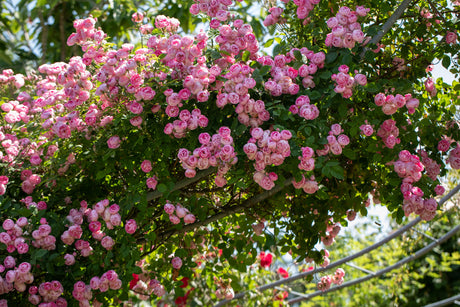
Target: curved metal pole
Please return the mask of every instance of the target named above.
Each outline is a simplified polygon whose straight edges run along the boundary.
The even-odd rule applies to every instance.
[[[325,291],[317,291],[311,294],[298,298],[293,299],[288,301],[289,304],[291,304],[310,299],[316,296],[322,295],[326,293],[333,292],[353,285],[358,284],[373,278],[380,276],[389,272],[407,263],[419,258],[423,256],[429,252],[437,246],[446,241],[460,230],[460,225],[458,225],[454,228],[435,242],[433,242],[427,246],[419,250],[415,253],[390,266],[375,273],[367,275],[361,278],[356,279],[352,281],[347,282],[329,289]]]

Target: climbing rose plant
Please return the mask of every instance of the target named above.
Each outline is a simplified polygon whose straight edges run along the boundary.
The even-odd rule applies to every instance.
[[[117,305],[130,300],[149,300],[156,304],[188,304],[191,294],[206,305],[219,299],[232,299],[235,293],[256,286],[249,280],[237,280],[234,270],[245,272],[250,268],[263,275],[275,256],[289,252],[296,261],[326,266],[330,263],[325,246],[332,245],[341,229],[359,213],[365,217],[370,202],[386,205],[397,221],[416,215],[429,222],[439,209],[435,197],[445,192],[439,181],[448,168],[460,169],[459,125],[455,118],[459,86],[456,82],[451,86],[431,78],[431,63],[438,59],[455,74],[459,66],[452,57],[459,51],[453,15],[456,11],[446,11],[442,5],[420,1],[407,9],[409,20],[372,41],[387,20],[396,8],[384,1],[367,1],[365,6],[314,0],[286,2],[269,8],[264,24],[273,37],[257,37],[252,26],[232,12],[239,4],[230,0],[200,1],[191,4],[190,13],[200,16],[208,28],[193,35],[181,35],[179,20],[161,15],[147,18],[139,11],[131,16],[142,37],[143,45],[125,44],[118,48],[111,43],[93,17],[74,21],[75,32],[66,40],[69,46],[80,46],[83,54],[64,62],[41,65],[37,71],[24,76],[6,68],[1,74],[0,179],[0,305],[81,306]],[[343,282],[346,273],[340,269],[317,280],[320,291]],[[282,301],[287,297],[285,292],[270,293],[268,300]],[[290,272],[279,266],[276,276],[287,278]],[[270,56],[263,49],[274,46]]]

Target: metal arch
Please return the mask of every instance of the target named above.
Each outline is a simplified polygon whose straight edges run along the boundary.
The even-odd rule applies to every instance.
[[[371,251],[385,244],[391,240],[407,231],[422,221],[419,216],[417,218],[392,233],[380,241],[352,255],[348,256],[330,264],[330,265],[325,268],[319,268],[311,271],[305,272],[286,278],[267,284],[260,286],[255,289],[257,291],[262,291],[279,286],[283,284],[286,284],[301,278],[328,270],[343,264],[370,252]],[[456,194],[460,189],[460,184],[455,187],[439,201],[439,206],[441,206]],[[223,300],[215,304],[214,307],[223,306],[231,301],[244,297],[249,291],[245,291],[236,294],[231,300]],[[434,244],[433,248],[441,243],[442,243],[441,238],[427,246],[428,247]],[[351,282],[349,282],[333,288],[337,290],[343,288]],[[364,281],[379,275],[372,275],[370,278],[366,276]],[[335,290],[329,290],[316,295],[315,296]],[[460,226],[456,226],[456,230]],[[304,300],[306,296],[302,296]],[[401,261],[395,264],[395,265],[400,263]],[[380,271],[374,274],[378,274]],[[408,259],[409,257],[402,260]]]

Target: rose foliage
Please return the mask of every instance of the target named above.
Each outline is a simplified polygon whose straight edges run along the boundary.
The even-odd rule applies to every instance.
[[[267,9],[264,24],[273,37],[256,37],[250,24],[231,12],[238,4],[230,0],[198,1],[190,7],[190,12],[201,17],[207,27],[193,36],[180,34],[180,22],[174,18],[154,15],[150,21],[140,12],[131,16],[142,37],[142,45],[114,46],[93,17],[74,21],[75,32],[67,39],[68,46],[81,46],[83,56],[38,67],[37,72],[24,76],[7,69],[0,76],[1,103],[0,150],[0,252],[0,304],[54,306],[116,305],[133,298],[146,299],[158,304],[174,300],[179,306],[190,301],[189,293],[203,304],[233,296],[237,292],[256,285],[234,279],[232,270],[244,271],[259,261],[262,267],[269,267],[273,258],[259,253],[269,249],[277,255],[289,252],[298,263],[306,259],[327,267],[327,251],[317,246],[330,246],[342,227],[359,213],[365,217],[370,202],[385,204],[400,223],[405,216],[416,215],[427,221],[434,217],[438,206],[434,197],[445,192],[438,179],[450,168],[460,169],[460,132],[455,116],[459,86],[455,80],[452,86],[431,78],[432,63],[437,62],[457,74],[457,2],[447,5],[446,1],[419,1],[410,5],[397,20],[387,22],[399,4],[395,1],[368,1],[359,6],[346,1],[285,0]],[[342,282],[345,272],[339,270],[321,279],[319,290]],[[279,269],[278,276],[287,277],[289,272]],[[385,28],[382,39],[371,40]],[[269,46],[274,54],[265,55]],[[195,290],[198,281],[205,285]]]

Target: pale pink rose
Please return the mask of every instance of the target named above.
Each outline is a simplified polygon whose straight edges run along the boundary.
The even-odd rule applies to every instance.
[[[164,209],[167,214],[173,214],[175,210],[175,206],[174,205],[170,203],[166,203],[164,206]]]
[[[186,214],[184,218],[184,222],[185,224],[189,224],[194,223],[196,219],[194,215],[189,213],[190,214]]]
[[[110,251],[115,243],[113,239],[109,236],[105,236],[101,241],[101,245],[106,249]]]
[[[17,225],[22,228],[23,227],[27,225],[28,223],[28,221],[26,217],[21,217],[16,221],[16,225]]]
[[[339,124],[333,124],[331,127],[331,131],[333,135],[339,135],[342,131],[341,125]]]
[[[6,219],[3,223],[2,225],[3,229],[7,231],[13,229],[15,225],[15,223],[10,219]]]
[[[438,195],[443,195],[445,192],[445,188],[441,185],[437,185],[434,190],[437,196]]]
[[[337,143],[333,143],[335,144],[330,144],[329,147],[331,152],[335,155],[340,155],[342,152],[342,147]]]
[[[432,212],[436,211],[438,205],[435,199],[433,198],[429,198],[431,199],[425,199],[423,203],[425,210]]]
[[[196,173],[197,172],[193,169],[186,169],[185,174],[185,175],[187,178],[191,178],[195,177]]]
[[[69,266],[75,264],[75,258],[74,256],[70,254],[67,254],[64,256],[65,264]]]
[[[5,268],[14,268],[16,264],[16,263],[15,259],[11,256],[6,256],[3,263]]]
[[[217,175],[215,179],[215,182],[218,187],[224,187],[227,182],[227,181],[223,176]]]
[[[367,84],[367,79],[365,75],[361,74],[356,74],[354,77],[354,79],[359,85],[364,86]]]
[[[144,160],[141,164],[141,168],[143,172],[148,173],[152,171],[152,166],[151,161],[147,160]]]
[[[174,257],[171,262],[174,269],[180,269],[182,265],[182,261],[181,258],[177,257]]]
[[[96,276],[95,276],[91,278],[90,283],[90,288],[94,290],[100,289],[99,288],[100,285],[101,281],[100,283],[100,278]]]
[[[347,218],[349,221],[353,221],[356,217],[357,212],[356,214],[356,212],[352,210],[348,210],[347,213]]]
[[[131,18],[133,22],[138,23],[142,22],[142,21],[144,17],[144,15],[142,13],[136,12],[132,14]]]
[[[171,223],[175,224],[175,225],[180,223],[180,219],[175,215],[174,214],[170,214],[169,217],[169,221],[170,219]]]
[[[437,146],[437,149],[442,152],[447,152],[449,150],[451,142],[448,140],[444,139],[440,141],[439,142]]]
[[[176,214],[179,218],[183,218],[187,213],[187,210],[183,207],[179,205],[177,205],[176,208]]]
[[[448,44],[452,44],[456,43],[457,39],[457,33],[455,32],[448,31],[446,35],[446,43]]]
[[[129,234],[134,234],[137,229],[137,224],[135,220],[133,219],[129,219],[131,220],[126,221],[125,227],[125,231]]]
[[[110,222],[113,226],[117,226],[121,225],[121,216],[117,213],[115,214],[113,214],[110,218]]]
[[[377,106],[383,106],[385,104],[386,98],[385,94],[381,93],[379,93],[375,96],[374,101]]]
[[[373,134],[373,130],[372,126],[368,125],[362,125],[361,124],[360,129],[365,136],[371,136]]]
[[[345,146],[349,144],[350,142],[350,140],[348,136],[343,134],[341,134],[337,137],[337,141],[341,146]]]
[[[153,177],[151,177],[147,179],[146,184],[149,189],[151,189],[155,190],[158,183],[158,182],[155,176]]]
[[[115,149],[119,147],[120,147],[121,140],[120,139],[117,135],[110,137],[107,142],[109,148],[111,149]]]

